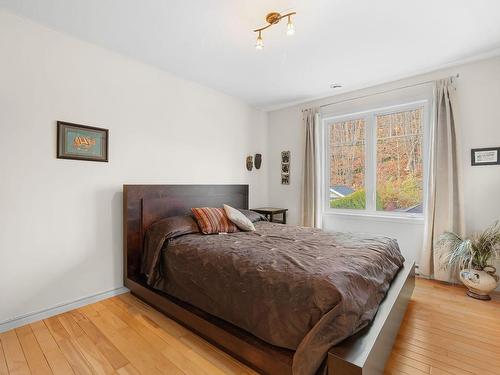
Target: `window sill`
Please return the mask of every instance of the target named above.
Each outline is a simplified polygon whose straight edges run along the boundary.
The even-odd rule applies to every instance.
[[[424,222],[424,215],[399,215],[379,213],[367,212],[355,212],[348,210],[340,210],[338,211],[328,210],[323,212],[323,216],[341,216],[355,218],[365,219],[375,221],[397,222],[423,224]]]

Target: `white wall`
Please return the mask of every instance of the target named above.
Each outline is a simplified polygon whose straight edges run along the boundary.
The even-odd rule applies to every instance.
[[[500,57],[458,66],[387,84],[270,112],[269,117],[269,203],[274,206],[290,208],[290,223],[294,224],[299,223],[300,197],[304,139],[301,110],[306,108],[367,94],[456,74],[460,75],[457,84],[458,105],[462,143],[463,184],[465,195],[466,228],[469,233],[483,229],[494,221],[500,218],[500,166],[470,167],[470,148],[500,146]],[[423,222],[402,222],[398,223],[370,218],[349,217],[336,215],[324,217],[324,229],[360,231],[389,235],[397,238],[404,254],[418,258],[422,244]],[[290,150],[292,155],[291,168],[291,185],[280,185],[280,150]]]
[[[22,18],[0,11],[0,125],[2,137],[0,158],[0,322],[28,313],[122,286],[122,183],[202,184],[251,183],[251,205],[267,204],[267,115],[250,107],[235,99],[194,83],[179,79],[167,73],[49,29]],[[102,163],[56,159],[56,120],[66,121],[108,128],[110,132],[110,163]],[[263,152],[263,167],[259,170],[245,171],[245,155]]]

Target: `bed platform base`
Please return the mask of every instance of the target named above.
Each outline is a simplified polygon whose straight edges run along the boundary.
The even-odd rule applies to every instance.
[[[260,373],[265,374],[291,374],[293,351],[272,346],[249,334],[235,326],[161,292],[148,288],[144,283],[130,280],[125,284],[136,297],[147,303],[209,342]]]
[[[248,208],[248,185],[124,185],[124,283],[134,295],[258,372],[269,375],[287,375],[292,373],[292,365],[293,351],[271,345],[231,324],[161,292],[148,287],[139,273],[143,237],[148,225],[160,218],[188,213],[191,207],[200,206],[220,206],[224,203],[240,208]],[[369,326],[329,350],[327,360],[328,375],[379,375],[383,374],[386,361],[390,353],[414,288],[415,275],[413,262],[407,261],[394,280],[373,321]]]
[[[407,260],[393,281],[373,321],[369,326],[330,349],[328,355],[328,375],[382,375],[388,358],[390,354],[415,286],[415,262]]]

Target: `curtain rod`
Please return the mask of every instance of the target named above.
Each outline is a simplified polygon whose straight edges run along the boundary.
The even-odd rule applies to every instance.
[[[364,98],[372,96],[390,92],[399,90],[412,87],[418,86],[435,82],[437,80],[430,80],[413,84],[398,87],[378,92],[363,95],[351,98],[349,98],[334,102],[325,104],[320,106],[320,108],[324,108],[325,107],[350,101]],[[459,74],[456,74],[446,78],[459,78]]]

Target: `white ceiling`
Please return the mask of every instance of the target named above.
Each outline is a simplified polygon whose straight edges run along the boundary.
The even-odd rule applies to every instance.
[[[500,0],[226,0],[0,0],[0,6],[81,38],[159,67],[175,74],[238,97],[259,108],[270,108],[338,93],[329,88],[331,83],[340,81],[345,87],[340,91],[393,79],[431,69],[495,49],[500,47]],[[264,15],[271,10],[284,11],[291,9],[298,11],[295,20],[297,32],[293,37],[286,36],[286,25],[284,21],[263,33],[265,50],[255,51],[253,28],[264,25]]]

